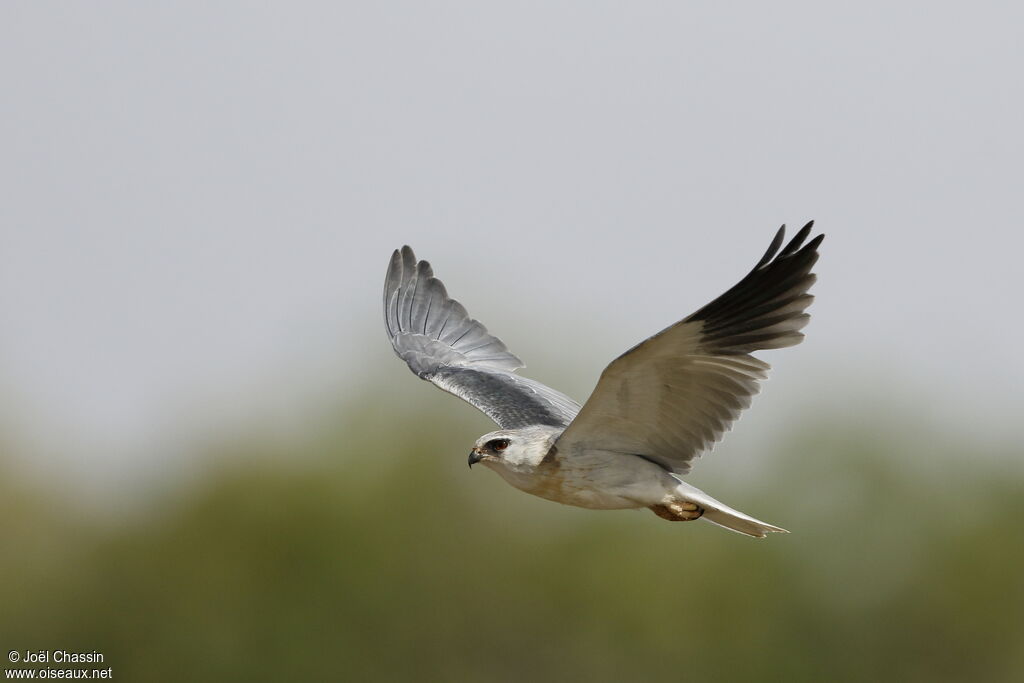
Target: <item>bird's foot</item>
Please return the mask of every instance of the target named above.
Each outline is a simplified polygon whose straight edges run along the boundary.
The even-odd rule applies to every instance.
[[[671,521],[691,521],[700,518],[704,513],[704,509],[694,503],[686,501],[680,502],[673,502],[666,505],[657,505],[649,507],[655,514],[664,519]]]

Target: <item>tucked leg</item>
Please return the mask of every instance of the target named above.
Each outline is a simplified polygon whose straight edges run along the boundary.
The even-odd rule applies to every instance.
[[[685,501],[673,502],[666,505],[657,505],[649,507],[655,514],[664,519],[671,521],[691,521],[700,518],[704,513],[704,509],[691,502]]]

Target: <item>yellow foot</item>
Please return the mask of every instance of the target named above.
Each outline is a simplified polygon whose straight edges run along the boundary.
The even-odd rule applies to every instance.
[[[700,518],[704,513],[704,509],[691,502],[685,501],[670,503],[666,505],[657,505],[649,507],[655,514],[664,519],[671,521],[691,521]]]

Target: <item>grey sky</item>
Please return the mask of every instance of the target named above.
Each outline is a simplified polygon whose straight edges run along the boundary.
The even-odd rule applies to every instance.
[[[975,432],[1007,432],[1024,401],[1019,278],[1024,103],[1020,5],[993,3],[964,8],[945,3],[515,3],[10,3],[0,6],[1,185],[0,218],[0,375],[5,422],[36,439],[107,446],[110,461],[153,453],[184,425],[211,425],[303,405],[303,393],[353,391],[378,374],[432,399],[393,356],[380,328],[379,291],[390,250],[407,242],[432,263],[452,293],[531,365],[526,373],[584,398],[607,360],[720,293],[754,264],[780,222],[796,228],[811,217],[826,234],[807,345],[767,357],[786,378],[769,384],[764,421],[798,404],[843,407],[848,400],[913,399]],[[584,353],[566,356],[559,348],[572,337],[592,337]]]

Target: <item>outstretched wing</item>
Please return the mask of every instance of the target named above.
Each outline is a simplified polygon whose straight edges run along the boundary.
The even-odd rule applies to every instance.
[[[760,388],[759,382],[766,379],[770,365],[750,355],[752,351],[786,347],[800,344],[809,315],[804,311],[814,298],[807,292],[816,279],[811,272],[823,234],[804,245],[814,221],[807,224],[781,252],[786,226],[781,227],[766,253],[752,271],[731,289],[690,316],[627,351],[605,369],[593,393],[574,420],[555,443],[560,452],[570,457],[574,451],[598,449],[643,457],[677,474],[689,473],[693,460],[720,440]]]
[[[417,262],[411,247],[405,246],[392,254],[384,286],[384,315],[387,332],[396,353],[416,375],[465,400],[486,414],[505,430],[534,425],[566,426],[580,410],[579,404],[562,394],[538,382],[516,375],[513,371],[525,366],[498,338],[490,334],[483,324],[471,318],[460,303],[448,297],[444,284],[435,277],[427,260]]]

